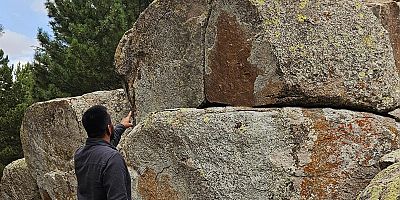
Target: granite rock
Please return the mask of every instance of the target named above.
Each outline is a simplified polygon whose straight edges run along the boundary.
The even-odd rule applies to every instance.
[[[398,162],[392,165],[391,165],[382,171],[377,174],[370,183],[360,194],[356,200],[392,200],[400,198],[400,163]]]
[[[188,107],[201,108],[213,105],[251,106],[282,106],[331,107],[385,113],[393,110],[399,107],[400,95],[399,67],[396,67],[397,53],[397,22],[381,20],[390,11],[379,13],[368,3],[364,3],[358,0],[315,1],[235,0],[197,0],[184,2],[175,0],[159,0],[153,2],[138,19],[133,28],[124,35],[116,51],[116,70],[124,79],[126,92],[139,122],[149,113],[169,108]]]
[[[381,158],[380,157],[379,163],[379,167],[381,170],[385,169],[389,166],[400,161],[400,149],[398,149],[385,155]]]
[[[76,198],[76,187],[73,187],[75,176],[68,176],[69,172],[74,171],[73,157],[75,150],[85,142],[87,135],[81,122],[82,115],[91,106],[100,104],[107,107],[114,124],[124,117],[129,113],[129,104],[122,89],[111,91],[103,91],[86,94],[82,96],[59,99],[44,102],[36,103],[29,107],[26,112],[23,121],[21,131],[21,140],[24,153],[27,164],[33,176],[37,182],[42,198],[47,199],[72,199]],[[66,187],[69,191],[57,191]],[[51,185],[51,183],[63,183],[60,185]],[[63,194],[69,196],[54,196],[57,194]]]
[[[381,157],[399,147],[399,125],[392,119],[368,113],[329,109],[277,108],[260,109],[250,108],[231,108],[192,109],[184,109],[168,110],[151,114],[136,126],[123,140],[120,145],[120,151],[124,156],[130,169],[134,170],[137,177],[133,184],[133,190],[142,199],[354,199],[368,184],[379,171],[377,164]]]
[[[41,200],[38,187],[35,180],[30,173],[24,158],[14,161],[5,167],[1,181],[0,188],[0,199],[5,200]]]
[[[207,21],[208,7],[207,0],[193,0],[183,3],[179,0],[164,0],[153,2],[146,11],[141,14],[133,29],[129,30],[122,38],[116,52],[115,58],[118,73],[122,75],[125,80],[125,88],[130,102],[134,110],[135,118],[138,122],[147,114],[154,111],[162,110],[166,108],[187,107],[198,107],[205,100],[203,91],[204,79],[204,27]]]

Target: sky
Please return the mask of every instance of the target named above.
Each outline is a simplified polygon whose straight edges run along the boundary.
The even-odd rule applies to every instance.
[[[9,56],[10,64],[17,64],[18,62],[25,63],[33,60],[34,51],[34,47],[39,45],[36,36],[38,28],[42,28],[47,32],[51,32],[48,15],[44,5],[45,0],[1,0],[0,9],[0,24],[2,24],[5,32],[0,38],[0,48]]]

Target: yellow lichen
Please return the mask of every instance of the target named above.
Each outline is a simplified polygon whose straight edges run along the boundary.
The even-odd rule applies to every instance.
[[[355,4],[355,8],[358,10],[362,8],[362,3],[359,1],[358,0]]]
[[[366,73],[363,71],[362,71],[358,73],[358,77],[361,79],[364,79],[366,77]]]
[[[302,14],[298,14],[297,17],[297,21],[301,22],[302,23],[306,21],[307,21],[308,17]]]
[[[360,199],[364,197],[368,196],[370,200],[378,200],[382,199],[387,200],[396,200],[399,195],[398,192],[400,189],[400,176],[398,176],[397,170],[399,167],[399,163],[397,163],[390,166],[384,170],[378,173],[373,179],[370,184],[363,193],[360,194],[357,199]],[[393,178],[387,179],[389,178],[387,177],[395,177]]]
[[[265,5],[265,0],[251,0],[251,2],[257,5],[261,5],[259,6]]]
[[[375,43],[374,38],[370,35],[368,35],[364,37],[363,40],[364,44],[368,47],[371,48],[373,47]]]
[[[289,47],[289,51],[292,52],[294,52],[298,50],[303,50],[304,48],[304,44],[297,44],[299,45],[291,46]]]
[[[203,119],[204,123],[209,123],[210,120],[209,117],[205,116]]]
[[[275,37],[278,38],[281,36],[281,33],[277,31],[276,33],[275,31]]]
[[[240,133],[244,133],[247,129],[245,125],[243,124],[238,128],[240,129],[238,129]]]
[[[302,9],[303,9],[308,5],[309,1],[310,0],[300,0],[299,8]]]
[[[201,169],[199,170],[199,174],[201,177],[205,177],[206,175],[203,169]]]
[[[269,19],[265,19],[264,22],[265,25],[276,25],[280,24],[280,19],[276,17]]]
[[[391,97],[386,96],[382,98],[382,102],[384,105],[388,105],[393,104],[394,101],[395,100]]]
[[[183,123],[180,117],[178,116],[173,116],[170,118],[168,118],[167,122],[170,126],[174,127],[178,127],[183,125]]]
[[[368,191],[370,195],[370,200],[379,200],[380,198],[379,199],[382,189],[384,189],[380,186],[374,186],[370,188],[369,187]]]
[[[400,187],[400,177],[397,177],[389,183],[387,188],[384,194],[384,195],[383,199],[388,200],[397,200],[399,195]]]

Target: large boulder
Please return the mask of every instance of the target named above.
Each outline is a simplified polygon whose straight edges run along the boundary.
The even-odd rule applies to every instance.
[[[370,183],[360,194],[356,200],[391,200],[400,199],[400,162],[397,162],[377,174]]]
[[[373,9],[358,0],[319,1],[315,2],[310,1],[242,0],[196,0],[183,2],[176,0],[159,0],[153,2],[138,19],[133,28],[124,35],[116,51],[116,71],[125,79],[125,88],[138,121],[144,118],[149,112],[178,107],[205,107],[211,105],[254,106],[268,106],[275,105],[337,107],[385,113],[399,107],[400,97],[399,67],[395,64],[396,47],[390,45],[398,43],[394,31],[379,18],[374,15]]]
[[[179,0],[164,0],[160,1],[154,1],[144,13],[142,13],[133,29],[129,30],[123,37],[116,51],[116,60],[117,72],[123,76],[126,82],[125,87],[131,104],[134,110],[135,118],[138,122],[148,113],[166,108],[191,107],[197,107],[205,100],[204,93],[204,37],[208,14],[209,6],[206,0],[193,0],[184,3]]]
[[[69,172],[74,171],[73,162],[73,157],[75,150],[85,142],[87,136],[82,124],[81,119],[84,112],[90,107],[98,104],[106,106],[112,118],[114,124],[128,114],[130,106],[122,89],[112,91],[96,92],[77,97],[57,99],[45,102],[36,103],[28,108],[24,117],[21,130],[21,140],[26,161],[31,171],[33,176],[36,180],[42,196],[47,198],[56,199],[72,199],[76,198],[76,183],[75,176]],[[68,189],[65,191],[58,191],[64,188]],[[58,197],[57,194],[64,194]]]
[[[25,159],[20,159],[15,161],[14,161],[5,167],[1,181],[0,188],[0,199],[5,200],[41,200],[41,196],[40,196],[38,187],[35,180],[32,176],[26,164]]]
[[[120,150],[136,178],[132,188],[141,199],[354,199],[368,184],[379,171],[377,164],[379,159],[387,153],[399,148],[399,125],[392,119],[368,113],[329,109],[279,108],[229,108],[189,109],[169,110],[152,114],[143,120],[121,141]]]

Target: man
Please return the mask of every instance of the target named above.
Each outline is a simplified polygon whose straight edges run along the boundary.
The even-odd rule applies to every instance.
[[[82,118],[82,122],[88,136],[85,146],[79,148],[76,152],[74,157],[75,165],[75,171],[78,183],[78,190],[77,195],[79,200],[131,200],[131,183],[129,174],[124,160],[116,148],[125,129],[134,126],[130,122],[131,112],[114,128],[111,122],[111,118],[107,111],[106,107],[100,105],[96,105],[88,109],[84,114]]]

